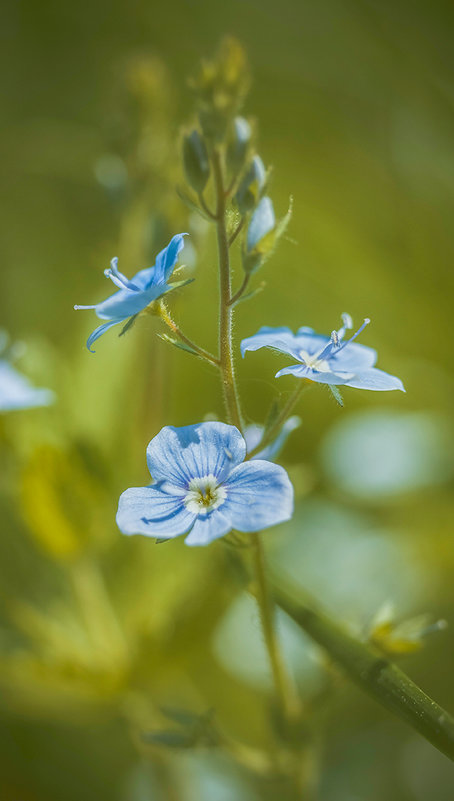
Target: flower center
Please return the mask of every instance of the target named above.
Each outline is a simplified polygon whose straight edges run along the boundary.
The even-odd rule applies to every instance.
[[[305,363],[307,367],[316,370],[320,372],[330,372],[331,369],[327,360],[323,359],[318,359],[323,350],[311,355],[305,350],[299,350],[299,358]]]
[[[219,507],[225,501],[227,494],[223,486],[218,484],[216,477],[211,474],[201,478],[195,478],[190,481],[184,501],[185,506],[189,511],[199,515],[206,515],[213,510]]]

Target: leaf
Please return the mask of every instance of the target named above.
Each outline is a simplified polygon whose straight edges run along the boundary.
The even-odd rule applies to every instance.
[[[181,200],[193,211],[197,213],[206,220],[212,222],[212,218],[200,207],[195,199],[184,189],[180,186],[176,186],[176,191]]]
[[[128,319],[126,323],[121,330],[118,336],[120,337],[124,335],[134,324],[138,316],[138,314],[134,315]]]
[[[328,385],[329,389],[332,395],[337,403],[340,407],[344,407],[344,404],[342,396],[337,386],[329,384]]]
[[[162,706],[160,709],[161,713],[170,720],[183,726],[194,726],[199,724],[200,720],[200,716],[190,711],[174,707]]]
[[[180,281],[174,282],[170,284],[168,284],[169,289],[167,291],[178,289],[191,283],[196,279],[193,278],[187,278],[189,279],[184,279]]]
[[[184,749],[193,747],[195,744],[195,739],[192,733],[189,735],[186,733],[175,730],[164,730],[162,731],[150,732],[143,735],[144,742],[155,745],[164,746],[170,748]]]
[[[248,293],[244,295],[243,295],[236,301],[235,302],[235,306],[245,301],[250,299],[258,294],[264,290],[266,285],[266,282],[262,282],[260,285]]]
[[[192,348],[188,345],[175,339],[169,335],[165,333],[157,333],[157,336],[163,340],[163,341],[167,342],[180,349],[193,355],[198,356],[200,355]]]

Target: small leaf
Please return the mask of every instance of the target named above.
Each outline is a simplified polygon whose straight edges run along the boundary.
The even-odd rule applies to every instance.
[[[266,283],[262,282],[259,286],[244,295],[243,295],[236,301],[235,302],[235,306],[247,300],[251,299],[265,289]]]
[[[175,339],[169,335],[165,333],[159,333],[156,335],[164,341],[180,349],[193,355],[198,356],[200,355],[192,348],[186,344]]]
[[[201,216],[206,220],[212,222],[212,218],[200,207],[194,195],[193,198],[186,190],[179,186],[176,186],[176,191],[181,200],[193,211],[197,212]]]
[[[145,743],[173,748],[179,748],[184,749],[193,747],[195,744],[194,737],[192,733],[190,735],[176,730],[164,730],[162,731],[150,732],[143,735],[143,739]]]
[[[134,315],[128,319],[126,323],[121,330],[118,336],[120,337],[124,335],[134,324],[138,316],[138,314]]]
[[[329,384],[328,385],[329,389],[332,395],[337,403],[340,407],[344,407],[344,404],[342,396],[337,386]]]
[[[193,278],[187,278],[189,279],[184,279],[179,281],[168,284],[169,289],[167,291],[178,289],[191,283],[196,279]]]
[[[160,709],[161,713],[170,720],[183,726],[191,726],[198,725],[200,721],[200,716],[190,711],[173,707],[163,706]]]

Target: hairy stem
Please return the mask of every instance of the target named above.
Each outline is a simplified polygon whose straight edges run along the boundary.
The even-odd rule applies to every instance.
[[[285,720],[289,721],[293,720],[298,716],[300,704],[293,685],[285,668],[278,642],[275,627],[275,611],[266,576],[266,572],[263,546],[259,533],[251,533],[251,538],[255,579],[257,583],[257,599],[265,642],[269,657],[276,693],[280,707],[284,715]]]
[[[279,586],[273,586],[273,592],[278,604],[313,640],[319,644],[342,669],[346,675],[362,689],[387,709],[402,719],[454,762],[454,718],[421,690],[403,671],[376,648],[365,644],[354,637],[338,623],[319,610],[312,600],[296,600]]]
[[[229,304],[231,293],[231,282],[229,248],[226,224],[226,200],[224,187],[223,168],[220,154],[218,150],[214,150],[212,154],[213,171],[217,202],[216,213],[216,222],[220,284],[219,340],[219,360],[224,398],[228,416],[231,422],[241,431],[243,427],[242,417],[236,385],[232,349],[232,323],[233,311]]]

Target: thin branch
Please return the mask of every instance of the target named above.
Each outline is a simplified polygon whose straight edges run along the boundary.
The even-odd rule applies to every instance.
[[[227,304],[229,306],[234,305],[242,296],[246,290],[248,286],[250,279],[250,275],[246,274],[240,287],[236,293],[231,297]]]
[[[246,218],[243,216],[240,221],[235,230],[230,237],[228,241],[228,244],[230,248],[240,233],[244,226]]]
[[[202,208],[205,213],[211,220],[216,221],[217,221],[217,215],[211,211],[206,202],[202,193],[200,192],[198,195],[199,202]]]
[[[160,309],[160,316],[163,321],[181,341],[194,351],[199,356],[205,360],[218,367],[219,367],[219,360],[212,354],[199,346],[186,336],[171,316],[164,302],[161,300]]]
[[[338,623],[319,610],[313,602],[301,602],[294,599],[280,587],[274,585],[273,592],[276,602],[314,641],[318,643],[343,670],[351,680],[388,710],[396,715],[417,731],[427,740],[454,762],[454,718],[426,694],[396,665],[387,659],[379,650],[356,639]]]

